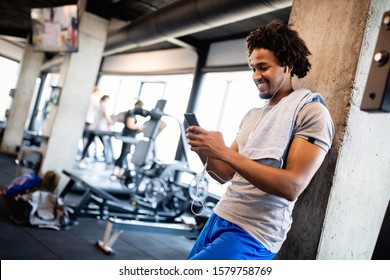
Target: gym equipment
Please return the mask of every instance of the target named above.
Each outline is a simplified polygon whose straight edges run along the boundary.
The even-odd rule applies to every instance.
[[[154,124],[152,119],[149,124],[150,130],[145,129],[144,136],[148,137],[148,140],[141,140],[136,146],[131,162],[134,168],[126,170],[124,174],[120,179],[121,184],[131,191],[131,204],[139,210],[147,210],[159,215],[160,219],[168,220],[173,219],[184,213],[189,209],[192,200],[203,200],[207,197],[208,179],[203,177],[203,174],[199,174],[189,169],[187,161],[177,161],[173,163],[167,164],[158,160],[154,156],[153,150],[155,145],[154,141],[158,133],[158,124]]]
[[[41,164],[43,159],[43,155],[40,149],[39,148],[31,147],[27,147],[23,146],[18,153],[17,160],[16,158],[15,162],[17,165],[16,177],[17,176],[23,175],[25,173],[33,173],[38,174],[40,170]]]
[[[163,112],[166,102],[165,100],[159,100],[153,110],[149,112],[150,118],[143,132],[145,137],[137,143],[131,159],[131,168],[128,168],[120,179],[121,184],[129,192],[129,201],[124,201],[101,189],[95,187],[78,176],[67,171],[63,171],[70,179],[59,197],[64,197],[76,185],[82,188],[84,192],[79,203],[73,206],[67,205],[72,208],[70,218],[75,221],[78,216],[93,216],[100,219],[108,220],[103,241],[98,241],[97,245],[107,253],[113,253],[112,246],[120,234],[125,230],[140,230],[163,233],[184,235],[195,237],[199,232],[199,228],[196,222],[189,223],[189,216],[193,222],[193,217],[190,213],[190,209],[195,212],[204,207],[202,202],[207,198],[208,179],[202,174],[192,171],[188,166],[187,157],[185,153],[185,160],[172,163],[164,163],[157,159],[154,152],[156,138],[160,131],[161,116],[171,117]],[[186,154],[184,126],[179,121],[182,143]],[[194,199],[198,204],[193,204]]]

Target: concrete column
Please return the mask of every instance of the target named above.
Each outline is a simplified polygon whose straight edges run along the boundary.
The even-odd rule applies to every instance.
[[[45,155],[42,167],[43,173],[49,170],[54,170],[60,173],[65,169],[71,170],[74,163],[77,152],[78,143],[82,135],[84,127],[84,122],[88,106],[90,96],[97,77],[106,40],[108,21],[89,13],[84,12],[81,19],[79,27],[79,51],[65,56],[60,73],[60,77],[59,86],[62,87],[59,104],[54,113],[55,115],[48,126],[48,130],[50,135],[48,142],[42,148]],[[61,178],[59,190],[64,186],[65,178]]]
[[[279,259],[371,259],[372,255],[390,197],[390,145],[387,144],[390,138],[390,115],[383,113],[367,113],[359,110],[382,16],[385,11],[390,9],[390,2],[383,0],[332,0],[326,1],[294,0],[290,21],[306,42],[312,53],[312,70],[307,78],[295,82],[296,87],[303,86],[319,92],[324,96],[328,103],[335,125],[336,132],[333,146],[322,167],[307,189],[299,199],[294,210],[294,223],[287,240],[278,256]]]
[[[33,98],[36,81],[40,73],[40,67],[43,61],[44,53],[40,52],[34,52],[31,44],[26,44],[21,64],[19,78],[15,90],[15,95],[10,110],[10,114],[7,122],[7,126],[4,132],[0,150],[5,153],[16,154],[16,147],[21,144],[23,137],[24,131],[30,108],[30,105]]]

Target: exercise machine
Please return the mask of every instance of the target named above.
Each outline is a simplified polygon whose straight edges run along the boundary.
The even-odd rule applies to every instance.
[[[126,202],[103,190],[95,187],[78,176],[64,170],[63,173],[69,177],[69,181],[59,197],[64,197],[77,185],[84,190],[80,201],[75,205],[71,206],[72,210],[71,219],[75,220],[80,216],[90,216],[107,220],[106,230],[103,240],[96,243],[106,253],[113,253],[112,246],[122,232],[133,230],[182,235],[194,237],[198,234],[200,230],[198,222],[208,218],[209,211],[202,212],[206,208],[212,208],[212,206],[203,204],[207,196],[208,184],[208,179],[203,172],[199,174],[189,168],[186,154],[183,160],[176,161],[172,163],[165,163],[157,159],[155,155],[155,141],[161,129],[161,120],[162,116],[171,117],[163,112],[166,102],[165,100],[159,100],[154,109],[149,112],[150,118],[143,132],[144,138],[136,144],[134,153],[131,158],[131,163],[120,180],[121,185],[128,191],[129,198]],[[179,122],[181,142],[186,153],[184,126]]]

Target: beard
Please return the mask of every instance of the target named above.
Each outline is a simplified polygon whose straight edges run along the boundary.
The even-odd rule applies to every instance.
[[[255,81],[255,83],[258,89],[259,93],[259,95],[260,99],[264,99],[265,100],[270,99],[272,98],[274,94],[272,94],[270,90],[270,86],[269,82],[263,82],[261,85],[260,81]]]
[[[266,81],[267,86],[263,86],[265,85],[259,82],[261,81],[255,81],[255,83],[259,91],[259,97],[262,99],[267,100],[271,99],[277,94],[284,83],[286,78],[286,76],[284,76],[281,82],[275,91],[274,90],[272,94],[270,81]]]
[[[259,95],[260,99],[267,100],[272,98],[273,96],[273,94],[269,93],[264,93],[260,92]]]

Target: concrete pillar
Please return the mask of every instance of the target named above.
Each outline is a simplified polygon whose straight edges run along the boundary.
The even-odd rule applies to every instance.
[[[16,147],[21,145],[23,137],[24,131],[30,108],[30,105],[33,98],[36,80],[40,73],[40,67],[43,61],[44,55],[42,52],[34,52],[31,44],[26,44],[21,64],[19,76],[15,90],[15,95],[11,105],[9,118],[7,120],[7,126],[4,132],[0,151],[11,154],[16,154]]]
[[[50,135],[48,142],[42,146],[45,156],[42,165],[42,171],[43,173],[49,170],[54,170],[60,173],[65,169],[70,170],[74,163],[77,152],[78,143],[82,135],[84,127],[84,122],[88,106],[90,96],[97,77],[106,40],[108,21],[92,14],[84,12],[81,19],[79,27],[79,51],[65,56],[64,61],[61,67],[59,85],[62,89],[60,97],[59,104],[55,109],[54,115],[47,126]],[[65,177],[60,181],[59,190],[66,184]]]
[[[294,219],[293,226],[283,247],[278,255],[278,259],[371,259],[372,255],[390,197],[390,145],[387,144],[390,138],[390,115],[383,113],[367,113],[359,110],[375,46],[381,18],[384,12],[390,9],[390,2],[386,0],[332,0],[326,1],[294,0],[290,21],[306,42],[312,53],[312,70],[307,78],[295,82],[296,87],[303,86],[319,92],[324,96],[328,103],[335,125],[336,132],[333,147],[320,170],[298,201],[293,215]]]

